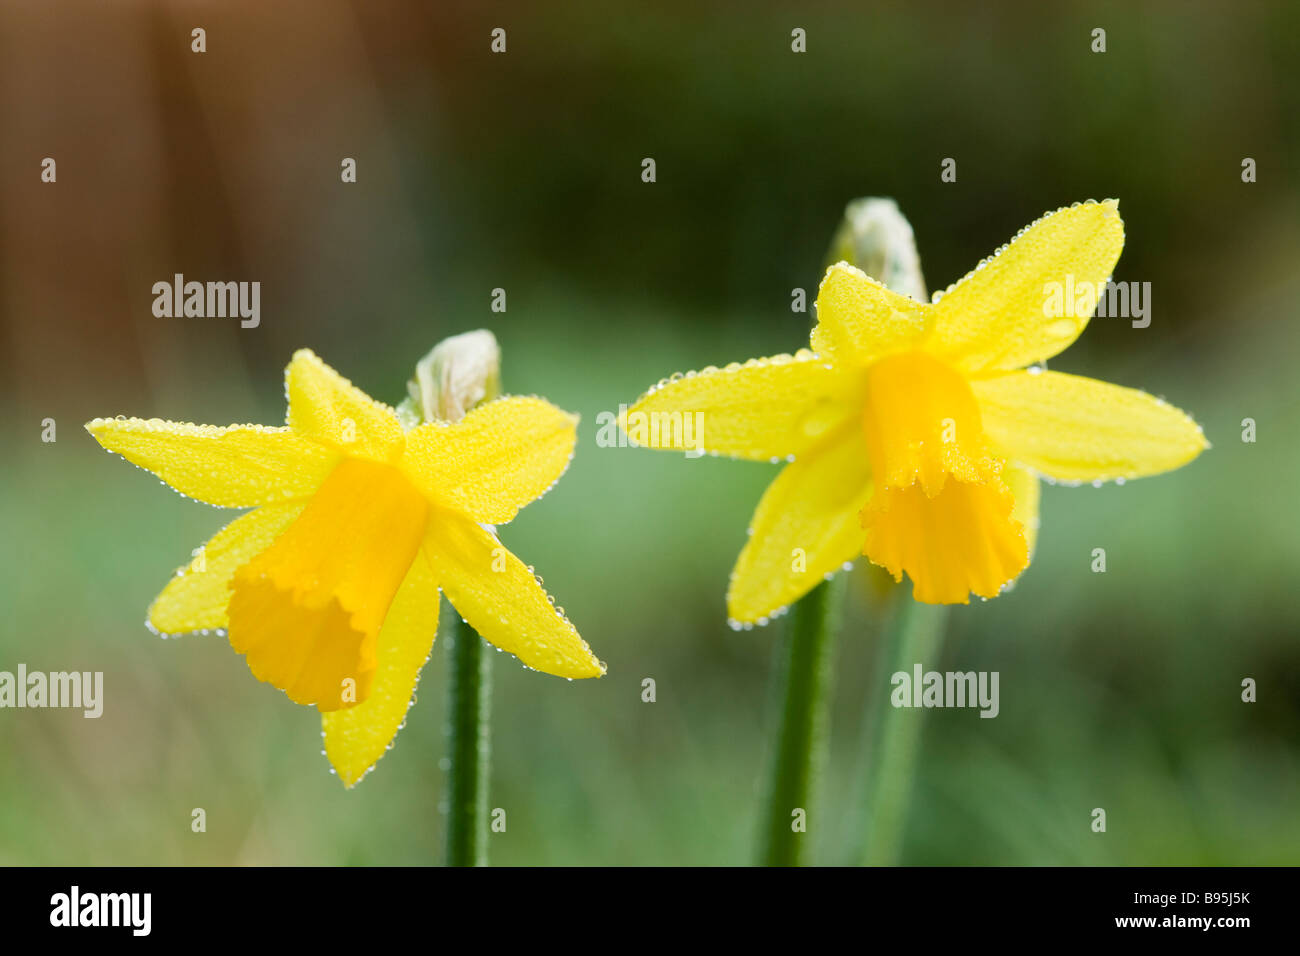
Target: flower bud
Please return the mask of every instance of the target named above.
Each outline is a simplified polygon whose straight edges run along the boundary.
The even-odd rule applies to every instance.
[[[923,302],[928,298],[912,228],[893,199],[869,197],[851,201],[847,206],[843,220],[831,243],[828,266],[843,260],[855,266],[893,291]]]
[[[453,424],[479,404],[496,398],[500,392],[500,372],[501,352],[494,335],[489,331],[480,329],[444,339],[416,364],[415,378],[408,382],[408,397],[398,408],[399,415],[408,428],[423,422],[439,420]]]

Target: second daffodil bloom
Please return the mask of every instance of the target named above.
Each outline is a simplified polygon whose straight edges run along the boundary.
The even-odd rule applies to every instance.
[[[287,421],[286,427],[193,425],[153,419],[97,419],[86,426],[101,445],[154,474],[186,496],[220,507],[252,507],[203,546],[200,559],[177,573],[151,606],[147,621],[161,634],[222,630],[256,676],[321,712],[326,755],[347,786],[357,782],[384,753],[402,723],[436,633],[440,590],[479,634],[534,669],[570,678],[599,677],[605,670],[561,611],[555,608],[530,569],[499,543],[493,528],[545,492],[565,471],[574,449],[576,418],[536,397],[503,397],[484,403],[453,424],[432,421],[406,429],[394,409],[367,396],[306,349],[296,353],[286,371]]]
[[[930,603],[968,603],[970,593],[993,598],[1028,565],[1038,524],[1039,476],[1068,483],[1129,479],[1178,468],[1207,446],[1201,430],[1185,413],[1144,392],[1044,368],[1041,364],[1069,346],[1087,325],[1095,302],[1062,301],[1060,295],[1098,289],[1108,281],[1125,239],[1117,201],[1080,203],[1046,215],[929,304],[895,293],[844,262],[830,267],[821,284],[810,350],[675,377],[644,395],[627,414],[623,425],[635,443],[683,450],[697,440],[711,453],[787,464],[760,500],[726,598],[733,624],[763,623],[859,554],[912,582],[915,599]],[[698,421],[693,433],[675,424]]]

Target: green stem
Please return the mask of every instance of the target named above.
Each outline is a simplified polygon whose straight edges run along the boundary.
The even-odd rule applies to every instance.
[[[798,866],[807,856],[809,833],[820,775],[827,749],[828,707],[834,642],[840,625],[845,574],[819,585],[793,606],[784,646],[784,659],[780,675],[782,704],[781,723],[761,822],[760,863],[771,866]]]
[[[485,643],[475,631],[456,615],[452,638],[448,725],[450,741],[447,808],[446,861],[447,866],[487,866],[487,858],[491,683],[490,658]]]
[[[869,741],[865,787],[866,797],[862,860],[865,865],[893,865],[899,861],[907,808],[918,754],[924,711],[912,708],[894,708],[891,702],[891,676],[901,670],[911,675],[914,664],[933,665],[940,649],[947,610],[945,606],[919,603],[899,588],[895,612],[882,644],[875,682],[875,691],[870,697]]]

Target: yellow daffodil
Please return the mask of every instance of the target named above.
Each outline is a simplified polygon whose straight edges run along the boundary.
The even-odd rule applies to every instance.
[[[1096,299],[1079,308],[1051,308],[1049,290],[1104,288],[1121,251],[1125,234],[1116,201],[1079,203],[1046,215],[929,304],[895,293],[844,262],[831,267],[821,283],[810,350],[677,376],[646,393],[624,416],[623,425],[634,443],[678,450],[696,448],[744,459],[788,462],[761,499],[730,581],[727,611],[735,624],[763,623],[861,553],[900,579],[906,571],[919,601],[966,604],[970,593],[993,598],[1028,565],[1038,524],[1039,478],[1071,483],[1128,479],[1178,468],[1208,446],[1200,429],[1186,414],[1143,392],[1044,368],[1042,363],[1068,347],[1085,328]]]
[[[454,424],[429,422],[407,429],[393,409],[370,398],[308,351],[297,351],[286,371],[287,421],[286,427],[193,425],[153,419],[95,419],[86,427],[101,445],[154,474],[186,496],[220,507],[252,507],[204,545],[199,558],[169,582],[148,611],[149,626],[161,633],[223,631],[255,676],[321,712],[326,754],[343,781],[350,787],[382,756],[402,723],[435,636],[441,591],[479,634],[534,669],[569,678],[599,677],[605,669],[527,567],[500,544],[493,529],[546,491],[564,473],[574,449],[576,418],[536,397],[503,397],[482,404]]]

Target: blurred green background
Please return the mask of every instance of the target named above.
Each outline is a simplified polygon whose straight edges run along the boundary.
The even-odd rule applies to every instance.
[[[407,726],[373,774],[346,793],[320,754],[318,716],[257,681],[220,637],[159,641],[142,626],[146,607],[176,566],[233,516],[183,499],[97,447],[80,423],[114,413],[202,422],[283,421],[282,365],[306,345],[372,394],[396,402],[415,360],[444,335],[487,325],[503,343],[507,390],[542,394],[583,416],[577,459],[557,488],[501,532],[505,543],[533,565],[610,670],[602,681],[565,683],[496,657],[491,806],[507,810],[508,830],[490,838],[495,864],[730,864],[750,861],[771,724],[770,675],[782,624],[737,634],[726,627],[723,594],[751,512],[775,467],[596,446],[596,418],[670,372],[793,350],[806,343],[809,316],[790,313],[791,288],[816,289],[826,248],[847,199],[892,195],[913,224],[930,287],[945,287],[1042,212],[1085,198],[1119,197],[1129,239],[1114,278],[1153,283],[1151,327],[1100,318],[1052,367],[1147,389],[1194,413],[1215,447],[1180,472],[1115,488],[1044,488],[1038,556],[1010,595],[953,611],[939,670],[999,670],[1002,714],[990,722],[967,710],[927,711],[901,859],[909,863],[1084,864],[1296,863],[1300,858],[1300,651],[1297,641],[1300,230],[1297,4],[911,4],[601,3],[89,3],[0,7],[0,449],[0,669],[103,670],[107,703],[99,721],[72,711],[0,710],[0,864],[420,864],[441,858],[445,645],[436,645]],[[888,580],[860,563],[839,650],[825,799],[809,815],[816,862],[855,860],[867,701],[889,678],[874,671]],[[151,285],[174,275],[262,282],[262,323],[153,317]],[[357,158],[358,183],[340,184],[341,158]],[[58,184],[38,181],[44,156],[57,158]],[[490,29],[507,29],[508,53],[489,52]],[[1108,573],[1090,573],[1092,548],[1107,548]],[[208,53],[190,53],[192,27],[206,28]],[[1107,809],[1107,834],[1089,831],[1092,808]],[[958,182],[940,183],[942,158],[957,159]],[[493,288],[507,289],[508,312],[488,311]],[[1258,703],[1240,702],[1242,678],[1258,681]],[[792,28],[807,30],[808,53],[790,52]],[[641,182],[641,158],[656,158],[658,182]],[[1258,161],[1258,183],[1241,182],[1242,158]],[[193,807],[207,810],[207,833],[190,832]],[[1093,28],[1107,29],[1107,53],[1090,52]],[[657,680],[657,703],[641,702],[642,678]],[[42,419],[57,420],[57,443],[41,443]],[[1242,443],[1242,419],[1256,420],[1258,442]]]

